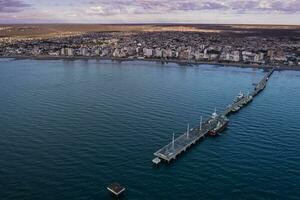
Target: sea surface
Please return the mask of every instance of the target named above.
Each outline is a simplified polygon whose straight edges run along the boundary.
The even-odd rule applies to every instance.
[[[92,60],[26,60],[0,59],[0,200],[100,200],[113,199],[105,187],[116,180],[127,188],[121,199],[128,200],[142,200],[239,199],[248,200],[263,199],[300,199],[300,71],[276,71],[271,77],[265,90],[256,97],[249,105],[230,117],[228,128],[219,137],[204,139],[169,165],[162,164],[156,167],[152,165],[153,153],[158,149],[171,141],[173,131],[176,136],[186,130],[187,122],[192,126],[198,125],[200,116],[206,118],[216,109],[221,112],[241,90],[247,92],[262,78],[265,72],[258,69],[204,65],[181,66],[176,64],[167,64],[140,61],[120,62]]]

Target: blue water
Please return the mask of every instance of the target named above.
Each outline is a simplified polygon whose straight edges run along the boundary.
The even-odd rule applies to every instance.
[[[90,60],[65,61],[59,60],[22,60],[0,59],[0,199],[19,200],[47,200],[112,199],[105,186],[117,180],[127,188],[122,199],[138,200],[181,199],[300,199],[300,72],[294,71],[275,72],[271,78],[266,89],[254,99],[252,103],[230,118],[230,124],[220,137],[206,138],[170,165],[152,166],[153,152],[171,141],[173,130],[177,135],[186,129],[186,124],[197,125],[201,115],[207,118],[216,106],[221,112],[241,90],[246,91],[252,89],[252,83],[259,81],[264,74],[263,70],[204,65],[185,67],[174,64],[163,65],[155,62],[118,62]]]

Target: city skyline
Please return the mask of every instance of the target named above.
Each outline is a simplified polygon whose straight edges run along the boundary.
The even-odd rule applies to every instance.
[[[51,1],[39,0],[0,0],[0,23],[95,23],[194,23],[247,24],[283,24],[300,25],[300,0],[288,0],[283,2],[276,0],[265,0],[261,1],[255,0],[232,0],[218,1],[196,0],[135,0],[80,0],[75,2],[70,0],[62,1],[55,0]]]

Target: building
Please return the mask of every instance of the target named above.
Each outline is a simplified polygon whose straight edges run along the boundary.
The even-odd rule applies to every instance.
[[[203,59],[204,58],[204,54],[197,50],[197,51],[194,52],[195,61],[196,59],[198,61]]]
[[[95,55],[100,55],[100,49],[96,49],[95,51]]]
[[[158,48],[156,48],[155,51],[155,57],[160,58],[162,57],[162,50]]]
[[[235,62],[239,62],[240,60],[240,52],[238,51],[233,51],[233,56],[232,60]]]
[[[150,58],[148,57],[152,57],[153,53],[153,50],[152,49],[144,48],[143,49],[144,56]]]
[[[61,55],[64,56],[74,56],[74,50],[71,48],[62,48],[61,51]]]
[[[71,48],[67,48],[67,56],[74,56],[74,50]]]
[[[80,50],[80,55],[85,56],[89,56],[88,49],[84,47],[81,47]]]
[[[65,48],[62,48],[61,51],[60,55],[61,54],[63,56],[67,55],[66,54]]]
[[[162,54],[163,52],[163,57],[166,58],[172,58],[172,50],[170,49],[163,49],[162,52],[163,50]]]

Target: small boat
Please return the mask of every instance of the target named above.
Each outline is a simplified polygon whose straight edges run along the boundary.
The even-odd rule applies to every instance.
[[[152,162],[157,165],[162,161],[157,157],[153,159]]]

